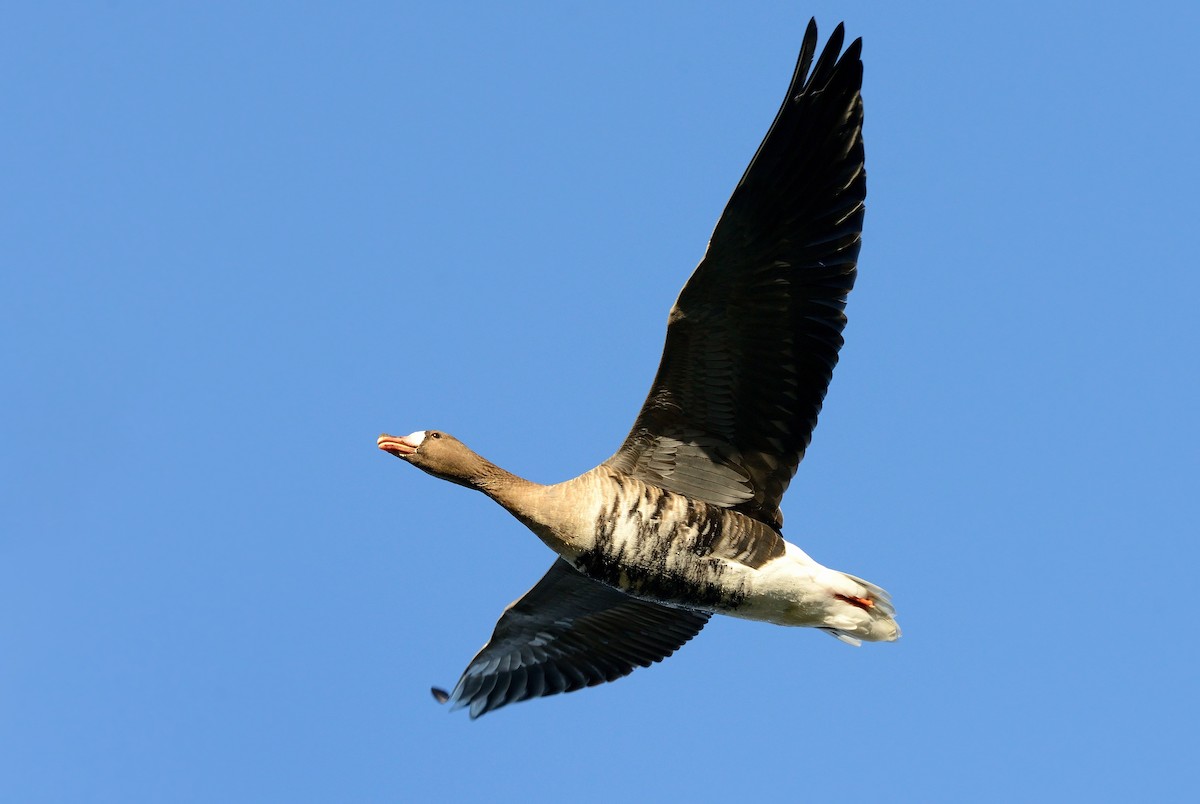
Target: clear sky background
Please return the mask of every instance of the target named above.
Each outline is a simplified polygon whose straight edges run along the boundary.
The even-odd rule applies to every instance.
[[[0,799],[7,801],[868,801],[1174,800],[1195,789],[1200,463],[1198,332],[1198,4],[720,2],[263,4],[114,2],[10,4],[0,17],[0,365],[3,387],[0,532]],[[852,649],[818,633],[719,618],[670,660],[611,685],[510,707],[474,722],[433,703],[430,685],[451,686],[506,604],[541,576],[552,557],[539,541],[483,496],[431,479],[375,449],[376,435],[442,427],[510,470],[544,483],[569,478],[609,456],[625,435],[657,367],[667,311],[779,104],[809,16],[864,38],[868,216],[845,348],[813,444],[785,502],[786,535],[824,563],[875,580],[893,594],[905,633],[900,643]]]

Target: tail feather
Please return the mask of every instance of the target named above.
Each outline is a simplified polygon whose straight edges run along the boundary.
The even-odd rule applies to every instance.
[[[893,641],[899,638],[901,631],[894,618],[895,610],[890,597],[885,590],[863,579],[844,573],[838,573],[859,586],[864,590],[855,597],[836,595],[848,605],[831,614],[822,630],[847,644],[859,647],[863,641]]]
[[[841,630],[834,628],[821,627],[820,630],[834,637],[844,643],[856,647],[860,647],[862,643],[861,639]]]
[[[849,578],[862,586],[869,592],[871,597],[883,614],[886,614],[889,618],[895,616],[895,610],[889,594],[883,589],[863,579],[849,574],[843,573]]]

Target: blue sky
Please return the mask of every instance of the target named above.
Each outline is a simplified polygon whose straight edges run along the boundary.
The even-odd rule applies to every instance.
[[[14,5],[0,23],[0,182],[0,368],[4,376],[0,543],[0,798],[11,801],[780,800],[1167,800],[1193,788],[1198,706],[1193,610],[1200,459],[1196,252],[1199,11],[1195,3],[924,4],[730,3],[109,4]],[[778,106],[808,17],[864,38],[868,214],[846,345],[811,448],[785,501],[786,535],[824,563],[877,581],[894,595],[905,638],[855,650],[817,633],[718,618],[671,660],[611,685],[507,708],[473,723],[434,704],[428,687],[451,685],[500,612],[550,565],[547,548],[484,497],[424,476],[375,449],[376,434],[443,427],[501,465],[539,482],[567,479],[609,456],[626,433],[656,368],[667,311]]]

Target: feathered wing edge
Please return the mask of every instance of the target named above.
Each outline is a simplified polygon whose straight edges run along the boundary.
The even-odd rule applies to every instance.
[[[654,383],[628,437],[607,465],[669,490],[740,511],[778,528],[783,524],[778,505],[808,445],[841,346],[845,300],[854,283],[866,192],[862,138],[861,39],[841,51],[845,33],[839,24],[814,66],[817,41],[816,23],[810,21],[785,100],[719,219],[704,259],[687,282],[671,312],[662,359]]]
[[[441,702],[450,701],[453,709],[468,707],[472,719],[511,703],[575,690],[611,681],[666,658],[699,632],[708,621],[710,613],[672,608],[634,598],[582,575],[563,559],[557,559],[543,578],[523,596],[505,609],[489,641],[470,662],[450,694],[434,688],[434,695]]]

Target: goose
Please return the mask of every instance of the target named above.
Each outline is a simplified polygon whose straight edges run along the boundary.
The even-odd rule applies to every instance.
[[[808,446],[843,340],[845,302],[856,277],[865,199],[861,38],[842,51],[844,28],[839,23],[814,65],[818,27],[810,19],[786,98],[715,226],[705,254],[669,312],[664,352],[649,393],[626,439],[610,459],[572,479],[546,486],[521,478],[480,456],[447,432],[433,429],[378,437],[377,447],[435,477],[482,492],[512,514],[558,555],[544,577],[503,612],[489,641],[470,662],[451,692],[433,687],[436,700],[467,708],[472,719],[512,703],[609,682],[668,657],[701,630],[714,613],[783,625],[815,627],[851,644],[896,640],[900,633],[887,592],[863,579],[827,568],[782,537],[781,499]]]

